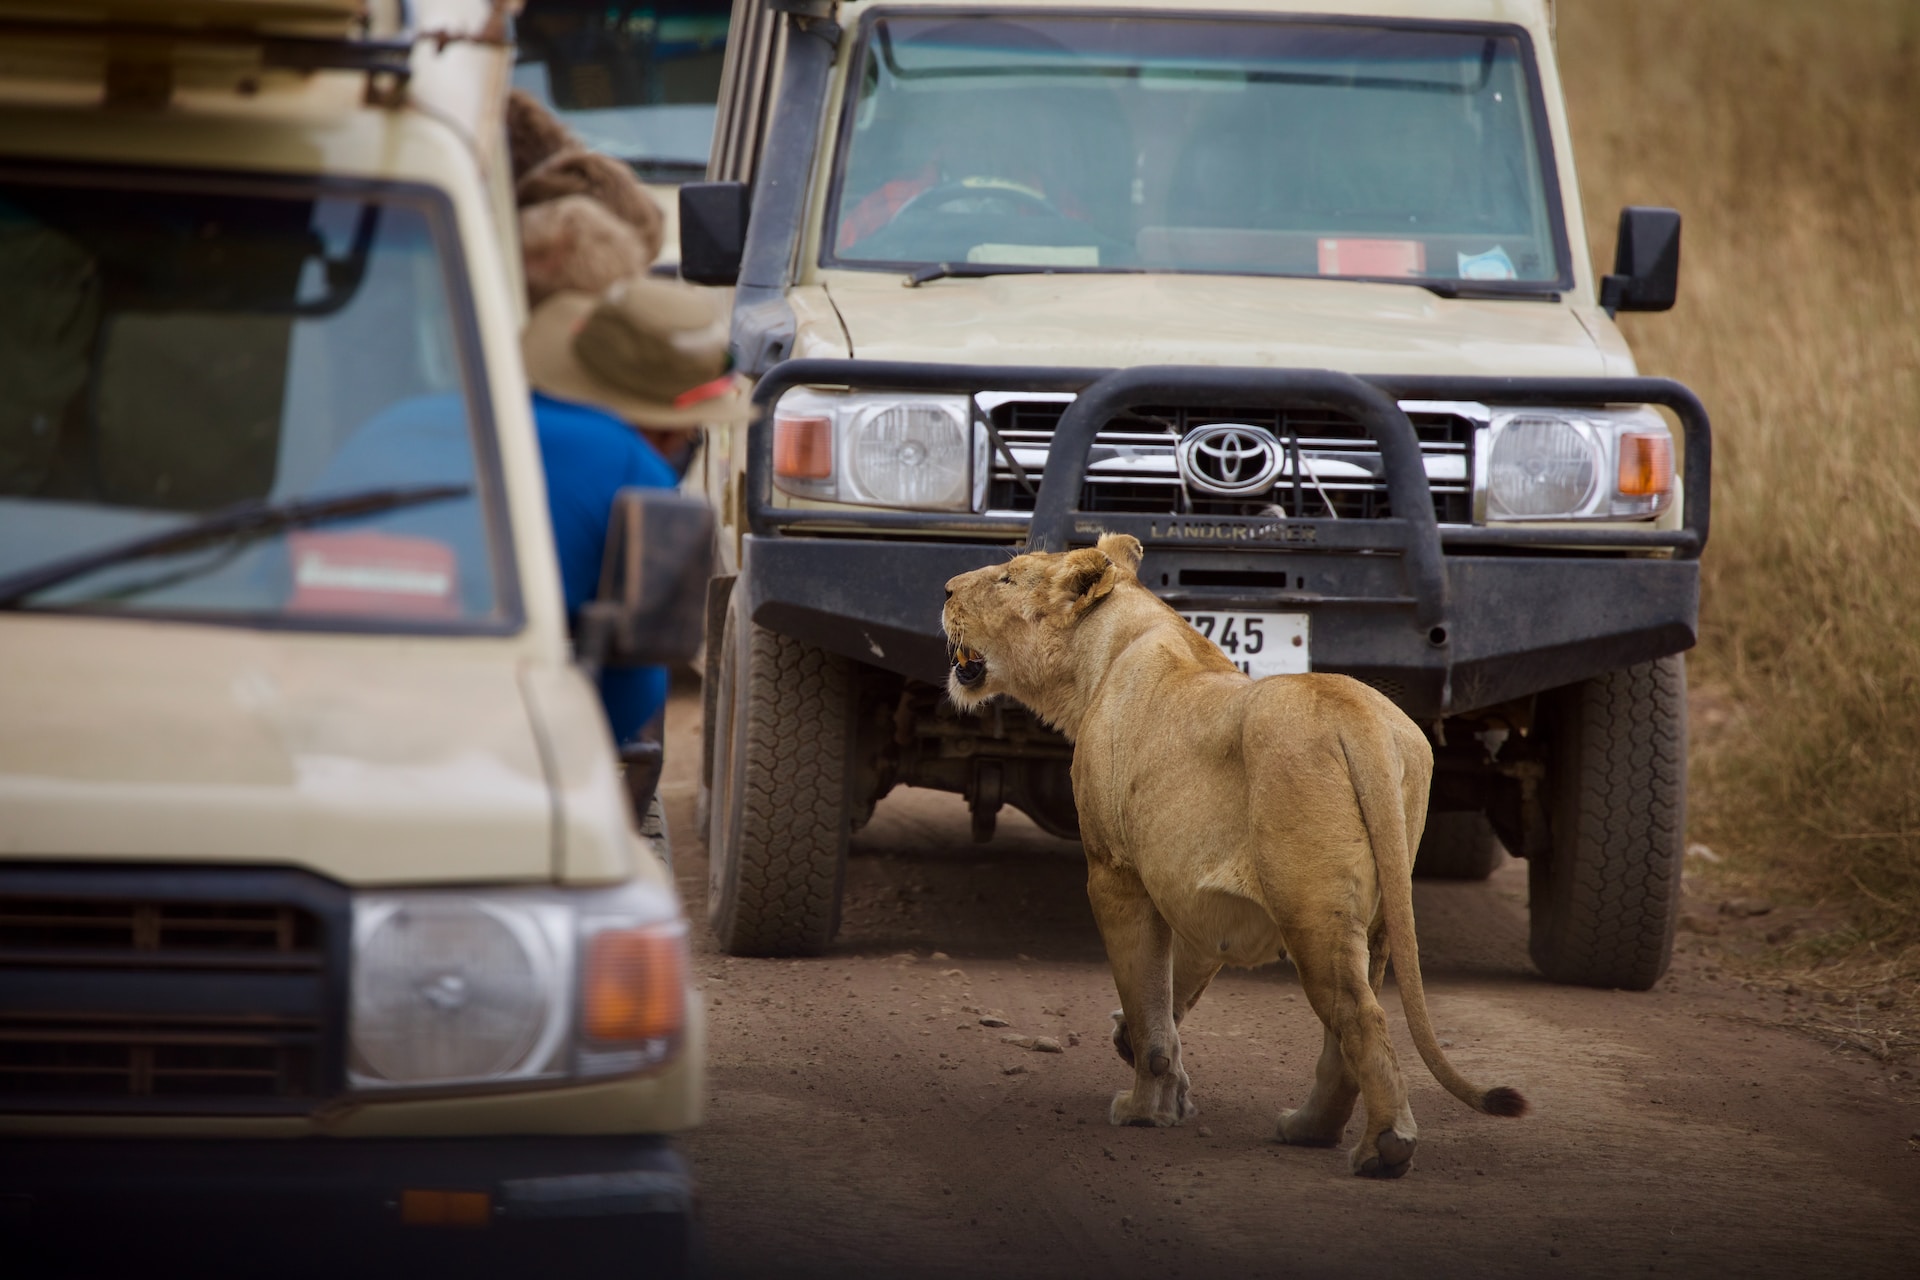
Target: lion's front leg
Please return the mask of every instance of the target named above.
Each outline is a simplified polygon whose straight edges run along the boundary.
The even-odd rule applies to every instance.
[[[1176,1029],[1196,1004],[1212,980],[1222,967],[1217,954],[1193,943],[1183,936],[1176,935],[1174,941],[1172,985],[1174,1018]],[[1111,1037],[1115,1052],[1128,1067],[1135,1066],[1135,1060],[1127,1022],[1123,1009],[1112,1012],[1113,1027]]]
[[[1172,983],[1173,935],[1135,874],[1089,856],[1089,897],[1104,940],[1122,1005],[1116,1028],[1116,1047],[1135,1066],[1134,1088],[1117,1094],[1109,1111],[1113,1124],[1175,1126],[1192,1113],[1188,1077],[1181,1064]]]

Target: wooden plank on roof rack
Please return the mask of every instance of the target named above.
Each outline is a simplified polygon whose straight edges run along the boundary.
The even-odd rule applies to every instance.
[[[335,38],[355,33],[368,7],[368,0],[0,0],[0,18],[116,23],[185,28],[220,27],[276,34]]]

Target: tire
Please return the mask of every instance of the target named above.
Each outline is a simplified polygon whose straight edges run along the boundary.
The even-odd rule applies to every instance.
[[[751,623],[745,616],[742,595],[737,591],[729,606],[717,658],[715,738],[709,777],[709,923],[719,947],[730,955],[810,956],[824,952],[838,927],[849,826],[847,766],[851,736],[851,681],[846,660]]]
[[[1505,860],[1505,852],[1485,815],[1479,812],[1449,812],[1430,812],[1415,858],[1413,874],[1419,877],[1453,880],[1486,880]]]
[[[1675,656],[1617,671],[1553,692],[1543,700],[1550,747],[1548,785],[1550,853],[1530,859],[1530,953],[1547,978],[1569,984],[1637,990],[1649,989],[1669,968],[1679,903],[1684,837],[1687,738],[1684,658]]]

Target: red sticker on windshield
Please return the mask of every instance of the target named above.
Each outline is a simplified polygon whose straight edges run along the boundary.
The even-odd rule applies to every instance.
[[[366,532],[350,533],[307,532],[290,534],[294,590],[287,609],[297,613],[381,615],[416,617],[454,617],[460,613],[457,597],[457,560],[452,547],[434,539]]]
[[[1340,276],[1407,277],[1424,274],[1426,265],[1424,242],[1416,240],[1386,239],[1350,239],[1320,238],[1318,242],[1318,269],[1320,274]]]

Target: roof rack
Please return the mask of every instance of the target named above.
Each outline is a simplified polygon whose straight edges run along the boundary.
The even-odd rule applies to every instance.
[[[520,8],[521,0],[492,0],[489,19],[475,32],[405,30],[392,36],[371,36],[362,17],[359,30],[332,34],[300,34],[227,22],[179,23],[122,20],[111,15],[92,20],[48,17],[30,12],[0,12],[0,40],[36,40],[64,44],[100,42],[105,45],[105,102],[111,106],[165,106],[174,92],[174,52],[182,47],[257,51],[259,70],[310,73],[328,71],[363,72],[367,77],[365,100],[371,105],[399,105],[412,74],[411,57],[417,45],[430,44],[442,49],[457,42],[503,46],[510,43],[509,18]],[[252,92],[258,85],[243,77],[237,82],[241,92]]]

